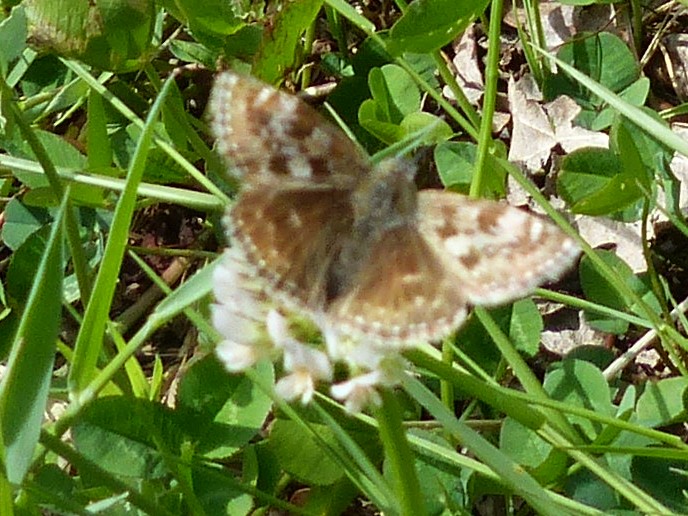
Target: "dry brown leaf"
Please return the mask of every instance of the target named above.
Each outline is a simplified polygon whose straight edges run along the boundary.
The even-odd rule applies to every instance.
[[[455,72],[455,79],[472,105],[477,105],[481,98],[484,90],[484,84],[483,77],[478,58],[478,46],[475,37],[474,25],[470,25],[462,35],[460,39],[454,43],[454,50],[455,54],[452,62]],[[445,86],[443,89],[443,95],[451,100],[455,100],[455,96],[449,87]]]
[[[527,75],[517,81],[510,78],[508,92],[509,102],[513,120],[513,131],[508,160],[521,164],[531,172],[540,168],[549,160],[552,149],[559,144],[567,153],[583,147],[608,147],[608,137],[605,133],[591,131],[574,125],[574,120],[581,108],[570,98],[562,96],[547,104],[542,105],[542,97],[532,77]]]

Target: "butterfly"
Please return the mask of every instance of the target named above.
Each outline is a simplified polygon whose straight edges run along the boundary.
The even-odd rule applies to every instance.
[[[559,278],[572,264],[580,252],[575,242],[552,223],[506,204],[438,190],[417,190],[414,184],[415,168],[407,161],[393,158],[375,165],[346,135],[300,99],[252,78],[227,71],[217,75],[208,104],[217,149],[244,184],[229,213],[231,241],[239,247],[257,277],[262,279],[269,293],[289,308],[300,310],[345,334],[398,345],[441,339],[456,329],[465,319],[471,305],[496,306],[526,296],[539,285]]]

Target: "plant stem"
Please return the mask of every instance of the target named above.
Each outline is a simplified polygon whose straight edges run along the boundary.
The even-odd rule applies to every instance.
[[[422,496],[415,466],[415,459],[405,435],[400,407],[394,393],[389,390],[382,390],[381,394],[383,402],[382,406],[374,412],[379,426],[380,437],[383,443],[389,474],[394,492],[399,496],[400,515],[407,516],[420,516],[426,513],[422,500]]]

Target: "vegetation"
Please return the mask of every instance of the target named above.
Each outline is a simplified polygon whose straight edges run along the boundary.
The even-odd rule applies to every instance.
[[[617,3],[616,12],[628,10],[627,42],[614,33],[622,18],[611,17],[594,32],[571,32],[566,40],[548,44],[545,13],[529,0],[505,17],[503,1],[401,0],[394,2],[323,0],[274,1],[30,0],[5,2],[0,31],[0,152],[2,206],[0,311],[0,514],[261,514],[273,509],[296,514],[688,514],[685,431],[688,370],[682,251],[687,234],[676,155],[688,156],[688,143],[668,125],[687,110],[642,68],[672,25],[655,23],[663,17],[681,20],[686,13]],[[531,298],[492,311],[477,307],[467,323],[439,348],[424,345],[404,353],[406,369],[398,387],[380,390],[380,404],[363,414],[350,414],[322,388],[309,405],[284,402],[272,389],[281,366],[262,361],[242,374],[228,374],[212,352],[220,337],[209,321],[215,263],[227,242],[221,218],[239,186],[214,151],[204,109],[216,70],[230,68],[293,91],[321,92],[324,85],[336,85],[322,109],[376,158],[411,152],[421,165],[418,182],[481,197],[502,198],[516,186],[581,246],[584,255],[576,273],[552,289],[538,289],[536,298],[559,310],[545,318]],[[612,248],[593,249],[571,222],[606,226],[636,222],[638,267]],[[560,312],[583,313],[594,338],[617,344],[618,348],[584,345],[556,356],[541,350],[543,328],[565,340],[589,338],[551,326]],[[454,41],[477,44],[479,108],[468,99],[469,82],[447,64],[462,51]],[[650,243],[650,222],[659,212],[671,236]],[[634,360],[651,345],[657,360],[645,369]],[[511,119],[500,126],[498,110],[507,92]],[[526,97],[525,76],[542,95]],[[609,5],[578,6],[577,14]]]

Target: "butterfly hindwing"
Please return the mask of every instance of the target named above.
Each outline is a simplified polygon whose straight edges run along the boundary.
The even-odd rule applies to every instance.
[[[409,225],[396,228],[386,232],[372,248],[368,258],[355,277],[351,289],[333,302],[328,309],[328,314],[334,323],[352,333],[389,342],[407,342],[432,340],[445,336],[465,319],[467,311],[467,302],[462,293],[461,286],[446,270],[442,262],[424,239],[419,235],[415,226]]]

